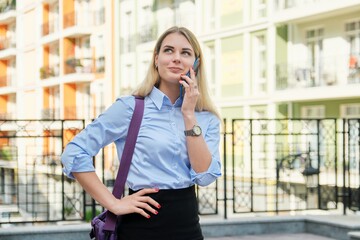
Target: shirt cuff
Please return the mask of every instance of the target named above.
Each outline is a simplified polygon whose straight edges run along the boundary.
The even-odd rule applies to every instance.
[[[190,172],[192,181],[198,185],[201,186],[206,186],[210,184],[216,180],[217,178],[221,176],[221,170],[220,163],[217,161],[213,159],[212,159],[211,163],[207,171],[206,172],[198,173],[197,173],[191,168]]]
[[[64,166],[63,171],[66,176],[72,179],[76,179],[75,178],[72,173],[73,172],[94,172],[95,170],[94,166],[87,161],[89,161],[88,157],[77,156],[72,160],[74,161],[69,162],[65,165]]]

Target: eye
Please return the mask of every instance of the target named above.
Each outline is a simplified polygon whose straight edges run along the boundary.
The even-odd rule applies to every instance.
[[[186,56],[191,56],[191,52],[188,51],[184,51],[182,54]]]
[[[174,51],[170,48],[165,48],[164,51],[166,53],[172,53]]]

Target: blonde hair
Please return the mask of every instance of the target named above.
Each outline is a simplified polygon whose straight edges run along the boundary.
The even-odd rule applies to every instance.
[[[200,94],[196,106],[196,111],[208,111],[214,114],[220,119],[220,116],[208,93],[207,82],[205,76],[205,72],[204,65],[202,59],[204,60],[200,45],[195,36],[191,31],[186,28],[174,26],[165,31],[158,39],[154,48],[152,59],[147,73],[142,83],[134,90],[133,95],[136,95],[144,97],[149,95],[152,90],[154,86],[158,87],[160,82],[160,77],[155,65],[155,57],[159,54],[160,50],[162,44],[164,39],[170,34],[174,33],[178,33],[184,36],[188,40],[194,51],[196,57],[200,58],[200,64],[198,70],[197,76],[198,84],[198,89]]]

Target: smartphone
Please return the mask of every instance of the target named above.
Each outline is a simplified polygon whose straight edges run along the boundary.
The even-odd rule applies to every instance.
[[[194,62],[192,67],[195,73],[195,77],[197,75],[198,69],[200,63],[200,59],[198,58],[196,58]],[[180,97],[183,97],[183,86],[184,85],[180,84]],[[190,69],[186,74],[186,76],[190,77]]]

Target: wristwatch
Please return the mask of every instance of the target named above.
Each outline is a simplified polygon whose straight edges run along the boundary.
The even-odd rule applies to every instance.
[[[188,130],[185,130],[184,132],[186,137],[187,136],[200,136],[202,132],[201,128],[199,127],[201,126],[195,125],[194,125],[192,129]]]

